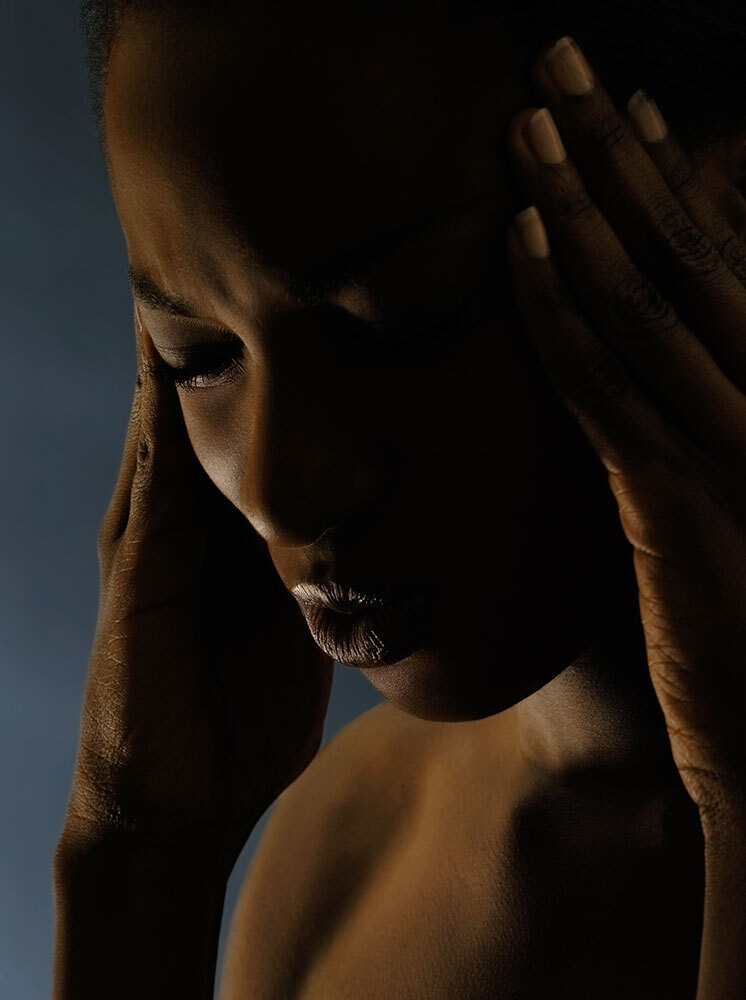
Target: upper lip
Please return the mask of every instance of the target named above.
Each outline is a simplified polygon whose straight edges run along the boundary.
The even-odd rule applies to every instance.
[[[292,593],[299,602],[304,603],[319,604],[331,610],[350,614],[365,608],[381,607],[407,596],[404,592],[378,586],[373,587],[341,584],[335,580],[322,583],[299,583],[292,588]]]

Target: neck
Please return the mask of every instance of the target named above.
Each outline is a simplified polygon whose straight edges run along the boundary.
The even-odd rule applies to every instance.
[[[619,602],[584,653],[551,681],[512,709],[521,752],[529,766],[548,781],[592,784],[595,778],[606,785],[611,780],[638,781],[641,790],[680,781],[672,755],[663,715],[650,680],[643,630],[635,592]]]

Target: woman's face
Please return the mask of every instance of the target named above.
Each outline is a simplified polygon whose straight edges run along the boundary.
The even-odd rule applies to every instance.
[[[194,452],[212,481],[263,537],[286,588],[327,578],[359,586],[411,586],[427,597],[428,624],[413,627],[407,653],[392,664],[358,665],[383,696],[414,716],[445,720],[479,719],[502,711],[544,685],[584,650],[597,617],[615,596],[627,552],[604,470],[552,389],[525,335],[513,301],[505,250],[506,226],[525,202],[515,187],[504,137],[508,121],[523,107],[534,103],[523,62],[512,56],[510,36],[447,23],[445,13],[418,14],[415,7],[324,23],[305,13],[259,15],[211,16],[209,24],[136,14],[126,19],[112,52],[105,110],[112,185],[134,275],[140,315],[161,357],[174,366],[239,357],[243,368],[232,376],[198,379],[196,388],[178,390]],[[181,303],[173,312],[156,303],[155,286]],[[421,333],[454,313],[439,337]]]

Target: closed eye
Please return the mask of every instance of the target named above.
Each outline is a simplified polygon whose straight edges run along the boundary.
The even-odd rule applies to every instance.
[[[462,300],[435,321],[418,327],[413,321],[386,322],[365,320],[331,305],[329,329],[340,351],[349,353],[353,359],[363,357],[394,364],[405,361],[425,363],[443,348],[462,339],[483,322],[496,297],[493,271],[489,268],[486,278]],[[237,381],[245,372],[242,340],[228,331],[221,331],[219,336],[196,348],[183,365],[170,365],[161,358],[151,367],[152,377],[163,379],[188,392],[225,386]],[[215,356],[216,344],[221,344],[221,355]],[[376,357],[378,347],[386,349]],[[226,354],[224,343],[231,345]]]
[[[170,365],[161,359],[151,368],[151,373],[154,378],[167,381],[186,391],[192,391],[215,386],[231,384],[245,372],[245,367],[242,360],[237,354],[217,359],[213,363],[191,362],[184,366],[177,367]],[[207,385],[200,384],[206,381]]]

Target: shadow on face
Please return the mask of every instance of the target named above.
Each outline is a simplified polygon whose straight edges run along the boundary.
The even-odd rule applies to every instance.
[[[525,70],[505,31],[491,39],[436,12],[424,19],[415,8],[324,21],[299,11],[285,17],[253,11],[204,19],[135,13],[126,18],[112,51],[105,109],[112,187],[138,286],[143,320],[163,361],[178,368],[207,357],[240,356],[240,374],[178,390],[194,453],[213,482],[263,537],[285,586],[321,578],[413,588],[423,596],[423,617],[413,616],[409,643],[395,663],[349,656],[384,697],[420,719],[465,720],[495,715],[536,691],[581,653],[624,578],[628,552],[603,468],[552,389],[529,344],[512,297],[505,257],[505,229],[523,203],[510,169],[503,135],[509,119],[533,99]]]

